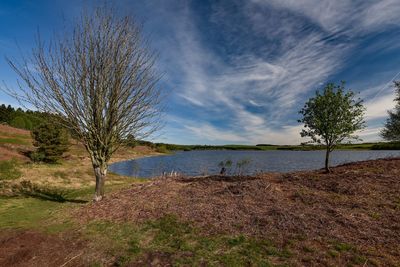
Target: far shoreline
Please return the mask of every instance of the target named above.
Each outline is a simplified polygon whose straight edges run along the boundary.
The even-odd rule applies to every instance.
[[[147,174],[139,175],[140,172],[135,173],[128,173],[130,168],[129,166],[129,162],[146,158],[172,157],[178,153],[183,154],[190,152],[194,153],[209,152],[219,152],[234,153],[249,152],[253,153],[260,152],[274,152],[279,153],[279,151],[284,152],[295,152],[299,153],[306,152],[325,152],[321,150],[230,150],[226,149],[224,150],[218,149],[220,150],[196,150],[186,151],[182,150],[172,151],[168,153],[156,153],[141,155],[131,158],[127,158],[111,162],[109,171],[114,174],[134,178],[153,179],[165,175],[161,173],[165,173],[167,175],[172,172],[176,175],[179,175],[191,177],[209,175],[218,175],[219,171],[217,167],[213,170],[213,168],[201,171],[201,170],[190,168],[192,170],[193,174],[188,173],[184,171],[179,171],[179,168],[175,168],[165,167],[166,171],[150,175]],[[364,157],[351,159],[351,161],[332,162],[331,167],[338,167],[344,165],[357,163],[367,161],[373,161],[389,159],[400,159],[397,150],[382,150],[360,149],[337,149],[332,153],[339,152],[373,152],[375,151],[379,153],[383,152],[387,152],[387,155],[379,155],[375,158],[371,157]],[[260,168],[258,164],[253,170],[254,164],[252,167],[250,162],[250,173],[247,168],[245,175],[253,175],[256,173],[261,173],[265,174],[272,173],[279,173],[283,174],[307,171],[320,171],[324,168],[320,166],[313,168],[312,166],[294,169],[289,168],[286,170],[271,170]],[[222,158],[215,163],[216,167],[219,161],[226,160]],[[234,160],[234,164],[244,158]],[[248,158],[252,163],[254,159],[249,157],[248,155]],[[185,166],[181,165],[181,170],[185,170]],[[233,166],[229,174],[233,174]],[[267,161],[266,166],[271,166]],[[389,155],[391,152],[396,153],[396,154]],[[209,167],[212,165],[203,164]],[[123,166],[125,163],[129,167]],[[180,161],[179,157],[175,160]],[[281,165],[275,163],[275,166]],[[287,165],[286,163],[281,166]],[[321,163],[323,160],[321,157]],[[312,158],[311,161],[315,161]]]

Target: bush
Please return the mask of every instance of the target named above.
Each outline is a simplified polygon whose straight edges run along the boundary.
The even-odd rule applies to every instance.
[[[400,150],[400,142],[390,142],[388,143],[383,143],[375,144],[370,148],[373,150]]]
[[[29,156],[32,161],[37,162],[44,162],[46,157],[44,153],[40,151],[34,151],[32,152],[31,152]]]
[[[163,145],[157,145],[156,148],[156,152],[161,153],[167,153],[169,152],[166,146],[167,145],[161,144]]]
[[[63,128],[54,124],[46,123],[42,123],[32,131],[32,136],[34,140],[33,145],[38,149],[31,154],[31,159],[35,161],[42,161],[52,163],[56,162],[62,157],[63,153],[67,151],[69,146],[68,135],[67,131]]]
[[[21,172],[18,170],[17,166],[17,162],[14,160],[10,160],[8,161],[0,161],[0,180],[11,180],[19,178],[21,176]]]
[[[126,138],[125,141],[126,145],[132,148],[133,148],[137,145],[137,141],[133,135],[129,134]]]

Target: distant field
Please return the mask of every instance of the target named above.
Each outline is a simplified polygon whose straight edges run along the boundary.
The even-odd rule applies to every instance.
[[[232,144],[226,145],[184,145],[166,144],[158,143],[154,146],[162,146],[169,150],[173,151],[180,150],[186,151],[195,150],[261,150],[259,151],[273,150],[321,150],[325,149],[324,146],[318,145],[274,145],[270,144],[248,145],[236,145]],[[339,145],[336,149],[363,150],[400,150],[400,143],[390,143],[380,142],[378,143],[369,143],[351,144],[347,144]]]

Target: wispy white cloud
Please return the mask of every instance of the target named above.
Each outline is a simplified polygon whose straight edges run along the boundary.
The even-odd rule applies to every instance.
[[[381,126],[377,126],[379,127],[369,127],[359,132],[358,135],[362,140],[364,142],[372,142],[381,141],[381,139],[379,137],[381,131],[383,127]]]
[[[301,142],[299,134],[301,127],[297,124],[295,115],[308,96],[342,68],[352,50],[357,44],[354,40],[368,33],[381,30],[390,25],[399,25],[400,17],[394,15],[400,11],[400,4],[393,0],[384,0],[377,2],[340,0],[336,1],[322,0],[253,0],[240,5],[233,13],[241,18],[243,23],[233,23],[232,12],[224,5],[214,4],[209,21],[228,34],[223,45],[227,47],[234,47],[235,52],[221,54],[204,39],[204,34],[198,25],[190,5],[186,5],[175,14],[173,38],[175,46],[170,56],[175,59],[173,63],[179,76],[179,86],[176,92],[186,107],[198,114],[204,114],[195,118],[196,123],[185,122],[185,129],[192,134],[209,142],[226,140],[228,142],[252,142],[297,143]],[[393,105],[393,95],[386,90],[373,101],[366,101],[367,121],[382,119]],[[251,45],[252,41],[240,39],[239,34],[249,30],[266,42],[265,47],[259,44],[256,50]],[[372,88],[363,93],[368,98],[373,96],[377,88]],[[315,24],[319,29],[306,27],[311,23]],[[209,122],[216,118],[220,120],[219,124]],[[233,6],[237,1],[229,1]]]
[[[388,25],[398,25],[400,21],[400,17],[398,15],[400,11],[400,6],[398,0],[384,0],[374,1],[354,0],[356,1],[340,0],[333,1],[327,0],[252,0],[253,3],[264,5],[274,5],[275,7],[284,8],[307,17],[312,21],[318,24],[325,30],[329,32],[350,34],[354,35],[377,30]]]
[[[280,124],[279,119],[293,112],[293,108],[297,107],[299,96],[306,93],[316,85],[326,79],[340,64],[343,55],[349,47],[339,44],[329,44],[323,41],[321,33],[311,32],[297,38],[296,43],[291,44],[291,48],[280,52],[279,57],[271,58],[253,53],[243,53],[231,56],[229,63],[222,58],[201,41],[200,34],[193,21],[190,8],[185,8],[175,33],[178,47],[177,67],[181,70],[183,83],[178,93],[185,101],[207,112],[211,116],[216,113],[223,113],[230,123],[229,127],[235,132],[243,132],[244,140],[248,141],[251,135],[257,135],[251,140],[261,140],[269,132],[271,136],[281,137],[282,127],[278,127],[277,134],[272,130],[272,124]],[[282,30],[278,28],[267,28],[265,35],[271,34],[278,36]],[[262,109],[257,113],[247,110],[248,103],[249,104]],[[282,139],[299,140],[298,131],[294,136],[290,137],[286,136]],[[259,16],[257,21],[250,21],[254,23],[267,19],[267,14],[263,17]],[[249,9],[245,9],[245,16],[252,18]],[[289,123],[297,127],[296,118]],[[221,131],[228,131],[226,126],[221,125]],[[225,135],[221,134],[215,134],[216,140]],[[292,29],[286,29],[284,33],[290,33]],[[203,133],[205,136],[205,131],[200,131],[195,134]],[[233,136],[229,135],[227,140],[231,140]],[[206,127],[211,134],[217,131],[212,131]],[[203,122],[207,123],[207,117]]]
[[[400,20],[399,14],[400,12],[400,5],[398,0],[381,0],[379,1],[374,1],[372,5],[366,6],[360,16],[363,28],[365,29],[374,30],[389,25],[399,26]]]
[[[237,142],[241,143],[243,142],[247,142],[244,137],[234,131],[228,130],[223,130],[206,123],[202,123],[204,124],[188,125],[184,126],[191,134],[195,135],[198,139],[203,140],[204,140],[209,143],[228,142],[226,143],[233,142]]]
[[[298,144],[302,141],[299,134],[301,126],[284,126],[279,129],[273,129],[269,127],[253,127],[255,128],[247,127],[253,131],[245,131],[240,133],[236,130],[221,129],[206,123],[203,124],[188,125],[184,126],[188,133],[196,137],[196,140],[199,140],[199,143],[218,144],[236,143],[247,144],[257,144],[261,143],[280,144]]]
[[[394,91],[393,93],[386,94],[375,98],[371,101],[369,101],[365,102],[366,112],[366,121],[371,120],[379,118],[383,118],[387,117],[387,111],[393,109],[395,106],[395,102],[393,101],[395,97]]]

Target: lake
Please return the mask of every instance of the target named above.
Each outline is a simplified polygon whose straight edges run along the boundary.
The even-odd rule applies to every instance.
[[[205,151],[182,151],[167,155],[147,157],[115,163],[110,166],[110,171],[118,174],[135,177],[142,177],[147,178],[161,175],[164,173],[171,173],[172,171],[190,176],[218,174],[221,168],[217,165],[222,161],[231,160],[233,165],[228,169],[228,174],[234,174],[240,172],[247,174],[253,174],[259,172],[287,172],[303,170],[311,170],[324,168],[325,151],[284,151],[280,150],[268,151],[242,151],[220,150],[207,150]],[[344,163],[367,160],[390,157],[400,157],[400,151],[367,150],[363,151],[338,150],[331,153],[331,166],[339,165]]]

